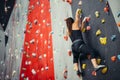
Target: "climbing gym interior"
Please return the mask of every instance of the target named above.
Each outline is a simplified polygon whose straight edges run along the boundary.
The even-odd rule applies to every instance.
[[[5,10],[5,14],[12,8],[7,24],[3,24],[3,21],[7,21],[4,18],[0,17],[0,80],[120,80],[120,38],[120,0],[15,0],[13,7],[7,6],[7,4],[4,4]],[[73,43],[69,37],[65,35],[67,30],[66,20],[69,16],[75,19],[76,11],[78,8],[80,14],[79,18],[84,19],[82,18],[87,17],[85,27],[82,31],[83,41],[89,46],[94,49],[98,56],[96,60],[98,64],[102,64],[106,66],[97,71],[95,71],[91,63],[90,59],[90,55],[85,56],[83,55],[79,55],[79,64],[78,64],[80,72],[83,72],[79,77],[74,69],[73,60],[73,52],[71,47]],[[6,3],[10,0],[4,0]],[[2,14],[2,9],[1,12]]]

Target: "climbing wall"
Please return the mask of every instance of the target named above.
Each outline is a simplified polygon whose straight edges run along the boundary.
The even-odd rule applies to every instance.
[[[79,76],[76,76],[76,72],[73,70],[73,66],[72,55],[67,55],[70,51],[71,42],[68,38],[68,41],[64,40],[65,31],[66,29],[66,25],[64,19],[69,16],[72,16],[71,8],[70,4],[64,1],[56,0],[29,0],[25,0],[24,2],[20,0],[16,0],[16,2],[7,27],[5,31],[5,33],[0,27],[1,32],[0,33],[0,39],[1,43],[0,44],[1,47],[0,52],[0,80],[16,80],[20,79],[21,80],[25,79],[26,80],[44,80],[48,79],[51,80],[62,80],[66,79],[67,80],[72,79],[77,80]],[[5,47],[5,36],[9,37],[8,38],[8,41]],[[65,74],[64,75],[65,69],[67,74]]]
[[[21,69],[20,80],[28,79],[31,80],[35,80],[33,79],[40,80],[54,80],[54,70],[53,59],[53,55],[52,38],[51,22],[50,9],[50,4],[49,0],[31,0],[29,4],[28,17],[28,22],[26,26],[25,35],[24,45],[23,50],[23,56],[22,60]]]
[[[116,23],[118,26],[119,32],[120,30],[120,5],[119,7],[120,0],[116,0],[112,1],[113,0],[108,0],[109,4],[110,4],[111,10],[115,19]]]
[[[101,55],[99,60],[98,58],[97,61],[97,62],[103,64],[105,64],[107,67],[98,71],[96,75],[92,75],[93,67],[89,59],[86,59],[82,61],[82,68],[84,73],[83,80],[119,80],[120,78],[119,73],[120,75],[120,68],[119,70],[120,64],[119,66],[120,62],[120,35],[118,30],[118,26],[117,26],[113,16],[112,13],[111,9],[109,5],[106,0],[81,0],[80,4],[78,6],[78,4],[80,0],[73,0],[72,7],[72,11],[74,16],[75,15],[75,11],[77,8],[81,8],[82,10],[82,16],[86,16],[90,18],[89,19],[86,25],[86,30],[83,34],[85,42],[97,52],[97,55]],[[87,29],[88,25],[91,29]],[[82,6],[79,6],[80,5]]]
[[[2,36],[3,34],[5,38],[6,35],[8,37],[8,41],[6,40],[7,41],[6,46],[2,46],[5,48],[2,49],[2,47],[0,47],[2,50],[2,51],[0,49],[0,52],[1,52],[5,50],[4,54],[1,59],[4,59],[1,62],[2,67],[3,65],[2,70],[3,70],[2,72],[0,71],[2,73],[2,77],[1,80],[17,80],[19,79],[20,69],[21,61],[22,55],[21,57],[22,52],[22,48],[24,40],[24,34],[25,26],[27,22],[27,12],[29,0],[25,0],[24,2],[20,0],[16,0],[13,10],[11,15],[6,29],[3,33]],[[5,39],[4,37],[3,39]]]
[[[4,78],[4,72],[5,68],[4,67],[5,53],[5,36],[3,28],[2,27],[0,23],[0,80]]]
[[[72,16],[71,5],[65,1],[61,0],[50,0],[51,6],[51,10],[52,24],[53,40],[53,46],[54,62],[54,66],[55,76],[55,80],[81,80],[81,78],[79,78],[76,74],[76,73],[73,68],[73,63],[72,58],[73,58],[72,54],[71,56],[68,54],[71,50],[71,42],[69,38],[68,38],[67,42],[64,38],[65,38],[64,35],[66,35],[66,24],[64,20],[66,20],[64,19],[70,16]],[[65,75],[63,74],[65,70],[66,72],[67,70],[67,75]]]

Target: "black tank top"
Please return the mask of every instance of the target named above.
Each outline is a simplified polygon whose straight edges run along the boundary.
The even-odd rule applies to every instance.
[[[82,34],[80,30],[72,30],[72,32],[70,36],[71,41],[74,42],[74,41],[79,39],[83,40]]]

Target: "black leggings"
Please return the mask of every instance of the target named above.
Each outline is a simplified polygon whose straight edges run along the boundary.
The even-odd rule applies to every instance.
[[[95,54],[95,52],[82,41],[78,41],[72,44],[73,60],[73,63],[78,63],[78,59],[80,54],[87,56],[89,54],[92,56],[90,58],[92,59],[96,57]]]

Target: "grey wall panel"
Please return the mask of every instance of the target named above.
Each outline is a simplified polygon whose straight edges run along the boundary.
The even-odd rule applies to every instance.
[[[24,40],[24,31],[26,26],[27,20],[27,12],[28,8],[29,0],[21,1],[23,0],[16,0],[16,3],[14,7],[13,11],[9,20],[9,22],[6,30],[5,33],[8,37],[8,42],[6,46],[6,55],[5,64],[5,68],[6,68],[4,72],[5,74],[5,80],[18,80],[20,75],[19,76],[20,72],[20,67],[22,56],[21,54],[23,53],[21,52]]]
[[[75,71],[73,69],[73,65],[72,56],[68,56],[67,50],[70,49],[71,49],[71,43],[70,39],[67,41],[65,41],[63,37],[65,34],[66,25],[64,19],[71,16],[72,18],[71,5],[67,3],[62,1],[63,0],[50,0],[51,2],[51,14],[52,22],[53,38],[53,44],[54,56],[54,60],[55,76],[55,80],[65,80],[63,77],[63,74],[62,74],[64,70],[65,66],[67,66],[68,74],[68,78],[66,80],[79,80],[78,76],[77,76]]]
[[[5,65],[4,63],[5,61],[5,35],[2,27],[0,23],[0,80],[4,78],[4,71],[5,67],[4,69]]]

